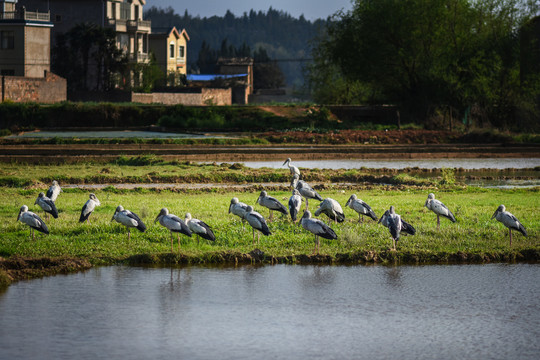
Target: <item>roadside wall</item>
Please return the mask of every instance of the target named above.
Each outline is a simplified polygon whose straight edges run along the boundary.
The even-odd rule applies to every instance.
[[[0,76],[0,101],[24,102],[51,103],[66,101],[67,97],[67,84],[66,80],[50,72],[46,72],[44,78],[35,78],[12,76]]]
[[[232,92],[231,88],[222,89],[218,88],[201,88],[203,89],[198,89],[193,92],[177,93],[132,93],[130,101],[145,104],[158,103],[168,105],[174,105],[178,104],[195,106],[206,105],[232,105]]]

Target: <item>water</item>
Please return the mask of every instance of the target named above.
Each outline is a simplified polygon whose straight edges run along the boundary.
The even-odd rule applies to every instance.
[[[540,166],[540,157],[536,158],[441,158],[419,159],[362,159],[344,160],[340,159],[330,160],[304,160],[294,161],[292,164],[300,168],[337,169],[348,169],[373,168],[378,169],[382,168],[397,169],[411,168],[416,167],[425,169],[442,168],[484,169],[505,169],[512,168],[516,169],[533,168]],[[283,165],[283,161],[249,161],[242,163],[246,166],[252,168],[260,168],[264,167],[273,168],[287,168]]]
[[[433,359],[537,359],[540,355],[540,281],[540,265],[491,264],[487,265],[420,266],[295,266],[287,265],[229,268],[154,268],[104,267],[77,274],[16,283],[0,295],[0,359],[54,358],[59,359],[166,359],[357,359],[362,358]]]
[[[123,131],[42,131],[37,131],[27,132],[20,134],[7,136],[8,139],[29,138],[73,138],[81,138],[85,139],[102,138],[110,139],[127,138],[161,139],[185,139],[214,138],[232,138],[229,136],[223,136],[219,134],[196,134],[174,133],[163,132],[143,131],[136,131],[127,130]]]

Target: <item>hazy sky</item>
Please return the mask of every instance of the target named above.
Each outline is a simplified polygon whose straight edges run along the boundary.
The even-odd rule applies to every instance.
[[[352,7],[351,0],[203,0],[189,1],[167,0],[147,0],[145,8],[147,9],[152,6],[163,8],[172,7],[177,14],[183,14],[186,8],[192,16],[210,17],[214,15],[223,16],[228,9],[237,16],[241,16],[245,12],[249,12],[250,9],[267,11],[270,7],[277,10],[282,10],[290,14],[295,17],[299,17],[302,13],[307,20],[314,20],[318,18],[325,18],[339,10],[350,10]]]

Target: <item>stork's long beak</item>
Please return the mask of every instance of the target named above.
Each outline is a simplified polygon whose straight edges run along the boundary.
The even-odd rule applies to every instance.
[[[381,223],[383,216],[381,216],[378,221],[377,223]]]
[[[231,213],[231,209],[233,204],[231,203],[229,207],[228,213],[230,214]]]
[[[499,211],[498,209],[497,209],[492,216],[491,219],[495,218]]]
[[[115,212],[112,217],[111,220],[112,221],[113,221],[115,216],[117,212]]]
[[[17,221],[19,221],[21,214],[21,209],[18,214],[16,222]]]
[[[287,163],[287,159],[283,164],[282,166],[286,164]]]
[[[156,223],[158,221],[161,214],[161,213],[155,218],[154,223]]]
[[[426,200],[425,203],[424,207],[427,207],[428,203],[429,200]]]

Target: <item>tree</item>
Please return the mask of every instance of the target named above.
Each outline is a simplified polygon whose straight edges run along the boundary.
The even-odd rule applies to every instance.
[[[285,86],[285,78],[281,70],[276,62],[271,60],[264,48],[260,47],[254,52],[254,89],[277,89]]]
[[[372,99],[400,105],[403,115],[413,120],[426,121],[441,110],[452,109],[453,113],[462,114],[472,105],[479,106],[488,114],[492,122],[503,126],[511,115],[521,93],[519,89],[519,52],[516,34],[520,26],[531,14],[523,0],[485,0],[479,1],[457,0],[356,0],[352,11],[338,14],[328,25],[326,37],[317,42],[314,59],[319,63],[312,67],[312,71],[320,71],[324,62],[330,63],[330,69],[341,78],[341,84],[358,85],[365,93],[359,98],[370,99],[369,93],[377,95]],[[316,80],[319,74],[312,72],[311,78]]]

